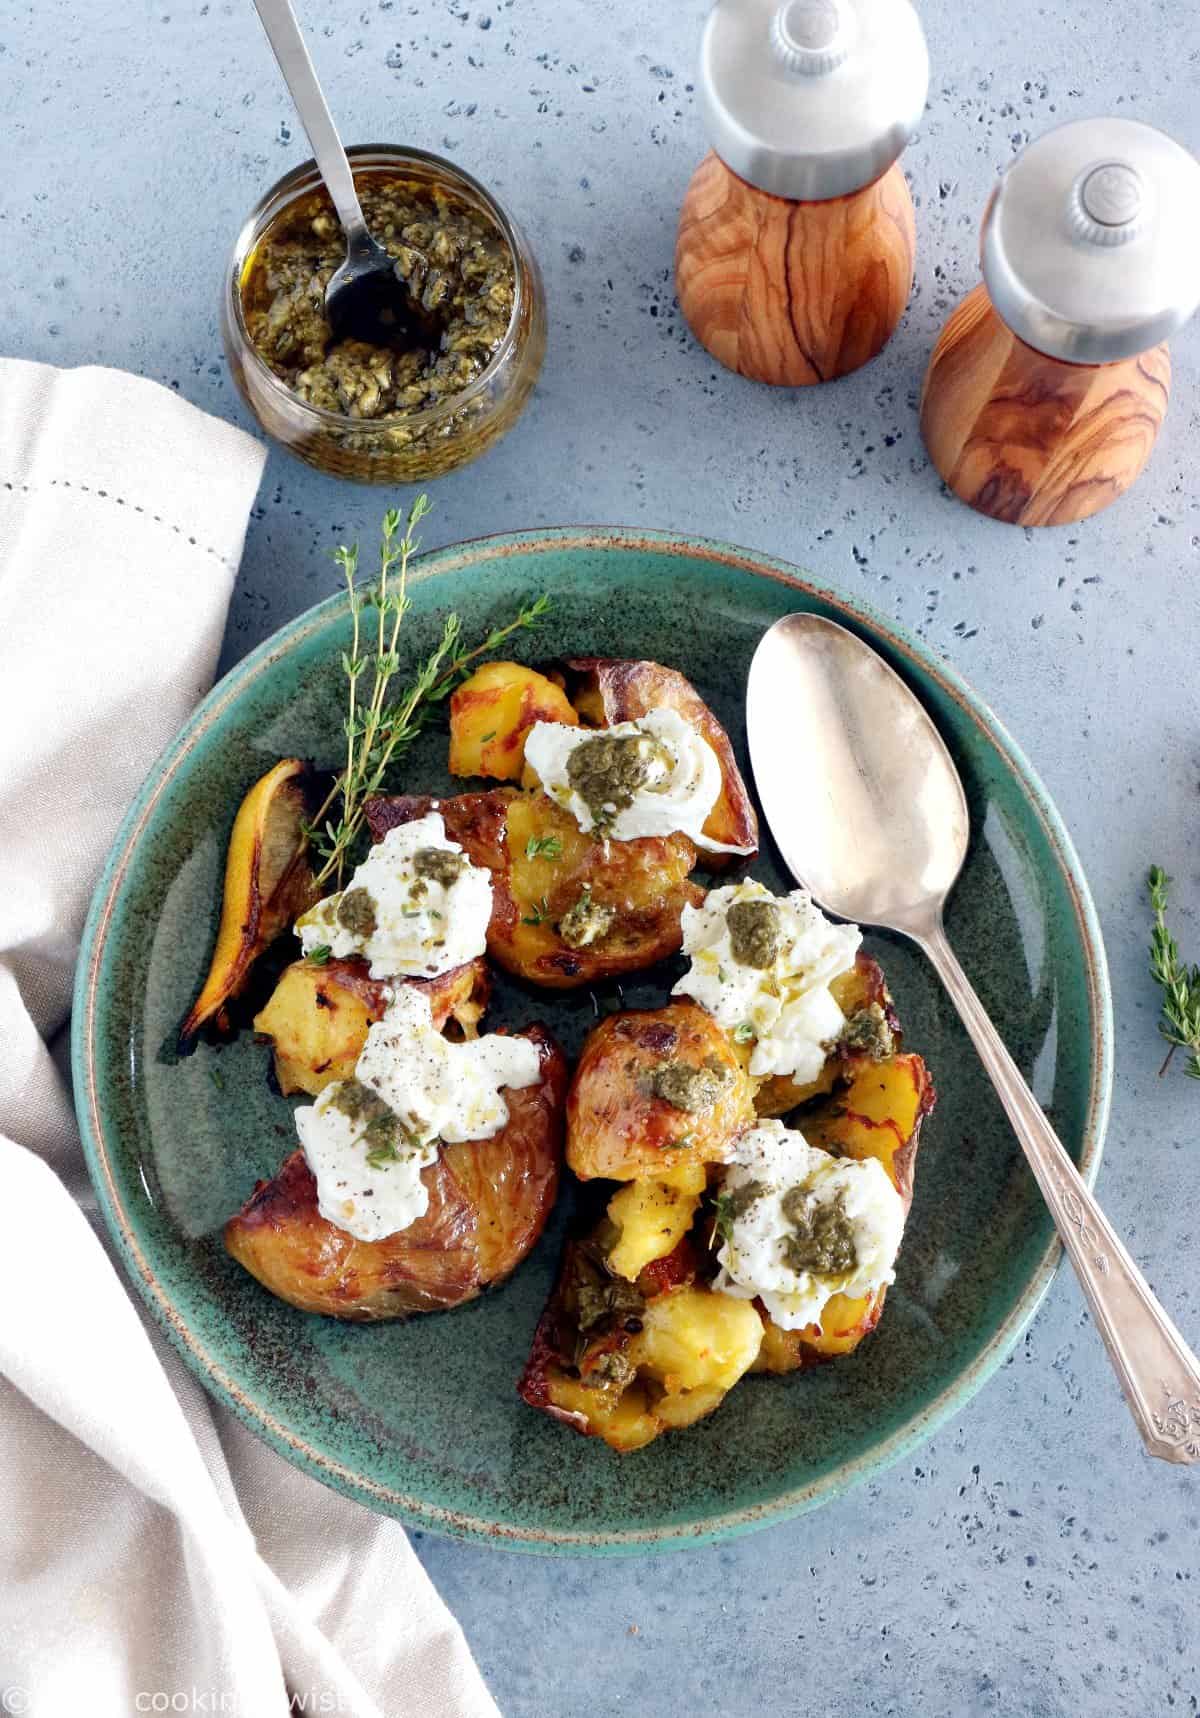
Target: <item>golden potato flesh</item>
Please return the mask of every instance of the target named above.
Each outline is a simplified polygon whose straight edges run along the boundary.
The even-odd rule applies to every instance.
[[[908,1210],[912,1202],[916,1155],[922,1123],[936,1103],[933,1082],[921,1056],[913,1053],[898,1053],[879,1063],[864,1062],[833,1103],[801,1121],[808,1142],[838,1155],[860,1159],[875,1158],[884,1166]]]
[[[695,848],[685,835],[607,843],[581,831],[574,818],[539,791],[523,792],[503,788],[437,801],[449,837],[460,844],[473,862],[491,871],[494,906],[488,932],[488,952],[501,966],[532,983],[554,989],[574,988],[651,966],[680,949],[682,907],[702,901],[704,891],[688,879],[696,860]],[[388,829],[429,812],[435,805],[429,797],[407,796],[369,801],[366,815],[374,839],[381,839]],[[599,931],[592,941],[567,940],[560,928],[581,902],[598,912]]]
[[[656,1177],[685,1165],[726,1161],[734,1136],[754,1120],[752,1085],[728,1037],[707,1012],[690,1002],[677,1002],[659,1010],[616,1013],[603,1019],[585,1040],[568,1100],[568,1164],[584,1180],[596,1177],[625,1181]]]
[[[765,1317],[762,1348],[752,1370],[783,1374],[850,1352],[876,1327],[882,1314],[886,1289],[881,1287],[864,1297],[832,1296],[823,1309],[820,1326],[810,1326],[800,1330],[784,1330],[769,1318]]]
[[[645,1309],[643,1327],[623,1351],[623,1358],[634,1370],[633,1381],[625,1385],[591,1384],[559,1370],[548,1380],[548,1402],[585,1433],[598,1436],[622,1453],[643,1447],[666,1430],[684,1428],[713,1412],[738,1380],[753,1366],[761,1347],[763,1328],[753,1303],[696,1286],[681,1288],[649,1302]]]
[[[609,1266],[615,1274],[634,1282],[649,1264],[670,1254],[691,1227],[706,1187],[707,1177],[704,1163],[688,1163],[655,1179],[642,1179],[624,1183],[608,1204],[607,1217],[620,1233],[609,1254]]]
[[[277,1081],[285,1096],[299,1091],[315,1097],[325,1086],[350,1077],[365,1044],[369,1025],[383,1017],[391,988],[402,982],[428,995],[434,1025],[439,1031],[452,1019],[463,1036],[473,1036],[487,998],[489,983],[486,961],[481,957],[429,980],[396,981],[392,986],[371,978],[367,964],[360,959],[331,959],[322,965],[306,959],[287,966],[270,998],[253,1022],[256,1031],[272,1040]]]
[[[491,1139],[444,1146],[436,1162],[422,1173],[430,1200],[425,1214],[406,1229],[379,1241],[363,1242],[331,1223],[318,1212],[316,1182],[301,1151],[291,1153],[274,1179],[259,1183],[242,1211],[225,1226],[225,1244],[230,1254],[275,1295],[304,1311],[359,1321],[389,1319],[461,1304],[513,1271],[534,1245],[554,1204],[561,1162],[566,1065],[561,1051],[543,1028],[534,1025],[521,1034],[536,1044],[541,1060],[541,1084],[505,1093],[509,1123]]]
[[[525,740],[531,726],[540,721],[576,726],[579,719],[561,687],[537,671],[513,662],[487,662],[456,689],[450,700],[449,771],[454,776],[482,776],[519,782],[523,769]]]

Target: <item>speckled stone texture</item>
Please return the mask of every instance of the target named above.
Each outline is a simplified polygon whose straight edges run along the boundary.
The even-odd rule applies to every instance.
[[[872,367],[828,389],[776,395],[721,372],[690,339],[672,303],[671,262],[677,204],[704,146],[690,78],[704,5],[623,0],[311,0],[301,7],[334,108],[352,141],[409,140],[448,154],[487,180],[529,230],[550,294],[551,341],[541,390],[517,431],[481,464],[436,485],[429,543],[550,522],[678,526],[788,557],[894,614],[951,657],[1026,746],[1074,832],[1107,933],[1118,1026],[1117,1096],[1099,1193],[1187,1336],[1200,1343],[1196,1217],[1200,1180],[1200,1091],[1177,1073],[1159,1083],[1154,992],[1145,974],[1144,868],[1156,858],[1175,875],[1180,932],[1200,952],[1200,713],[1195,665],[1200,506],[1193,483],[1200,418],[1200,324],[1174,341],[1175,385],[1165,428],[1146,475],[1118,506],[1078,529],[1024,533],[980,519],[945,495],[922,453],[915,408],[924,362],[949,307],[974,282],[977,221],[997,170],[1030,138],[1058,120],[1109,111],[1148,119],[1198,149],[1196,13],[1190,0],[979,7],[925,0],[934,76],[924,126],[904,158],[918,207],[917,288],[899,333]],[[1197,1475],[1144,1460],[1074,1283],[1064,1274],[1016,1355],[958,1422],[914,1459],[820,1513],[726,1547],[637,1562],[547,1563],[425,1539],[419,1547],[509,1718],[578,1718],[597,1712],[854,1715],[998,1713],[1053,1718],[1200,1711]],[[0,78],[8,141],[0,210],[3,350],[60,363],[111,362],[169,382],[200,405],[243,421],[216,335],[218,284],[226,250],[252,201],[307,151],[249,2],[0,0]],[[334,585],[329,545],[374,530],[384,496],[324,479],[273,452],[256,512],[226,643],[227,664]]]

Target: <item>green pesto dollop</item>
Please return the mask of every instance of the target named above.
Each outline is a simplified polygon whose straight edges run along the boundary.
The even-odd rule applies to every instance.
[[[583,948],[600,941],[611,928],[616,916],[615,908],[593,900],[590,889],[585,887],[577,900],[559,921],[558,931],[562,941],[572,948]]]
[[[584,1381],[591,1386],[628,1383],[633,1370],[622,1363],[621,1335],[636,1333],[641,1327],[646,1303],[635,1284],[611,1273],[607,1266],[607,1251],[594,1239],[576,1248],[564,1309],[575,1326],[574,1365],[580,1368],[597,1342],[616,1339],[610,1355],[591,1359]]]
[[[363,1138],[368,1165],[378,1167],[410,1157],[419,1149],[420,1143],[401,1119],[385,1105],[383,1112],[372,1119],[364,1132]]]
[[[731,1071],[711,1060],[699,1067],[680,1061],[664,1062],[645,1076],[645,1090],[680,1111],[696,1114],[710,1110],[722,1095],[732,1076]]]
[[[663,745],[647,734],[617,736],[601,733],[582,742],[571,751],[567,761],[567,776],[571,787],[585,803],[597,825],[603,827],[616,814],[632,805],[636,794],[644,788],[652,789],[670,775],[675,760]]]
[[[435,847],[424,847],[416,850],[413,857],[413,867],[418,877],[432,879],[448,890],[462,874],[467,864],[466,856],[462,853]]]
[[[884,1010],[879,1003],[870,1003],[849,1017],[840,1038],[838,1047],[845,1052],[864,1054],[874,1061],[882,1061],[891,1055],[895,1047],[895,1037]]]
[[[364,942],[374,934],[377,924],[376,905],[373,897],[365,887],[359,886],[348,890],[339,899],[336,911],[336,918],[339,925]]]
[[[368,1165],[380,1169],[409,1156],[420,1147],[420,1141],[374,1090],[353,1076],[330,1088],[329,1107],[344,1115],[353,1125],[366,1124],[361,1135]]]
[[[793,1229],[783,1243],[784,1259],[791,1269],[822,1275],[841,1275],[853,1271],[857,1264],[857,1255],[851,1223],[846,1214],[841,1194],[834,1201],[817,1201],[805,1186],[795,1186],[781,1198],[781,1210]]]
[[[587,1332],[610,1322],[620,1322],[631,1317],[640,1317],[645,1311],[645,1302],[634,1284],[618,1277],[606,1277],[590,1273],[579,1281],[577,1288],[577,1319],[580,1332]]]
[[[331,1087],[331,1094],[327,1101],[328,1107],[347,1117],[351,1122],[370,1121],[391,1113],[376,1092],[354,1076]]]
[[[762,971],[773,965],[780,953],[783,942],[783,923],[778,904],[765,898],[753,898],[736,902],[727,910],[727,920],[734,959],[741,965]]]
[[[622,1392],[635,1379],[637,1366],[633,1358],[622,1349],[614,1348],[603,1352],[589,1364],[581,1377],[582,1387],[591,1389],[612,1388]]]
[[[757,1179],[742,1182],[729,1191],[719,1195],[724,1210],[732,1221],[739,1219],[767,1192],[767,1184]]]

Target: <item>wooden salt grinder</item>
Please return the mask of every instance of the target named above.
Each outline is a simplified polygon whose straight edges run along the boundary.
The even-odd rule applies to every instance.
[[[698,166],[683,203],[675,256],[677,294],[692,333],[721,363],[747,377],[775,385],[798,386],[827,381],[856,369],[880,352],[902,316],[914,280],[915,228],[912,201],[898,159],[923,111],[930,70],[920,21],[906,0],[719,0],[705,24],[698,84],[712,150]]]
[[[932,462],[951,490],[975,509],[1001,521],[1035,526],[1077,522],[1107,507],[1135,481],[1150,455],[1166,411],[1171,369],[1165,339],[1186,321],[1200,301],[1200,162],[1164,134],[1135,120],[1100,118],[1062,124],[1031,144],[1006,172],[985,211],[981,239],[982,282],[953,311],[933,351],[922,391],[921,427]]]

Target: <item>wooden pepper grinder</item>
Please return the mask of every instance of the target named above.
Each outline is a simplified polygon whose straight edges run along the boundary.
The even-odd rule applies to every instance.
[[[921,22],[906,0],[719,0],[705,25],[698,85],[712,150],[698,166],[683,203],[675,259],[679,305],[697,339],[723,364],[747,377],[777,385],[809,385],[847,374],[876,355],[894,331],[911,292],[915,247],[914,207],[898,159],[923,112],[930,70]]]
[[[1026,526],[1080,521],[1110,504],[1133,483],[1148,459],[1165,414],[1170,384],[1170,361],[1164,340],[1185,322],[1200,302],[1200,162],[1163,133],[1132,119],[1100,118],[1064,123],[1030,145],[1004,174],[985,211],[981,240],[982,282],[954,309],[935,347],[923,386],[920,424],[933,464],[948,486],[970,506],[998,520]]]

